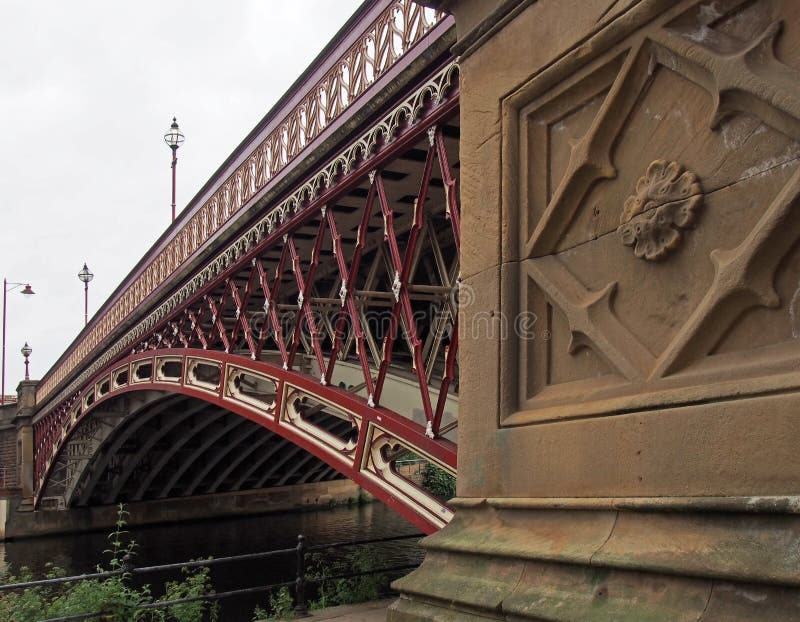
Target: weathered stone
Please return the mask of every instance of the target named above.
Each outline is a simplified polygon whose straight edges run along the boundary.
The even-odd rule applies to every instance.
[[[476,294],[460,317],[459,497],[454,522],[424,543],[429,553],[420,569],[395,584],[403,595],[390,611],[389,620],[757,620],[800,618],[800,520],[798,443],[800,296],[800,4],[786,0],[703,2],[696,0],[486,2],[455,0],[443,3],[456,17],[461,68],[462,275]],[[477,317],[510,327],[503,336],[473,330]],[[513,330],[522,316],[529,331]]]

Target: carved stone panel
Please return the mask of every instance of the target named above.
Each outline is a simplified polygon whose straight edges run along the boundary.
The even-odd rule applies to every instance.
[[[589,63],[563,63],[561,80],[536,78],[506,99],[503,112],[512,138],[504,144],[504,161],[519,161],[518,183],[504,193],[505,208],[519,220],[519,286],[503,289],[519,296],[504,303],[508,310],[536,315],[536,330],[506,348],[507,363],[518,370],[516,404],[501,415],[501,425],[533,423],[727,399],[800,387],[800,180],[800,4],[781,2],[745,3],[733,0],[671,11],[660,23],[621,43]]]

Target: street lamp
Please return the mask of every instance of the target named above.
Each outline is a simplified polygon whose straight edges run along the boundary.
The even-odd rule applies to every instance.
[[[173,121],[168,131],[164,136],[165,143],[171,148],[172,152],[172,220],[174,223],[176,212],[176,176],[177,154],[177,149],[181,146],[184,141],[184,135],[181,133],[175,117],[173,117]]]
[[[25,379],[26,381],[30,379],[29,374],[29,357],[32,352],[32,348],[31,348],[26,341],[24,345],[21,349],[21,352],[24,357],[25,361]]]
[[[4,277],[3,286],[3,307],[2,330],[2,370],[1,374],[2,378],[0,382],[0,405],[5,405],[5,365],[6,343],[6,321],[7,299],[7,292],[23,287],[21,294],[28,296],[35,294],[30,285],[30,284],[18,282],[8,282]]]
[[[80,281],[84,282],[85,300],[85,325],[89,324],[88,323],[88,285],[90,281],[94,278],[94,274],[89,270],[86,263],[84,263],[83,267],[77,275]]]

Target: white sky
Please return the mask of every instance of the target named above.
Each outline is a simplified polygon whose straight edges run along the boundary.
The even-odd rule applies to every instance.
[[[8,293],[6,373],[6,393],[13,393],[24,372],[20,350],[25,340],[32,346],[31,378],[41,378],[83,327],[83,285],[76,277],[85,260],[95,276],[89,287],[89,319],[170,223],[170,151],[161,138],[175,115],[187,140],[178,152],[178,212],[182,209],[229,154],[237,146],[357,8],[361,0],[239,0],[228,2],[188,0],[123,2],[108,0],[0,0],[0,280],[31,282],[36,296]]]

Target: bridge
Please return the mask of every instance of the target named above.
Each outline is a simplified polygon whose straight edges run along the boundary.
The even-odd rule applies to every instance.
[[[458,67],[446,46],[453,18],[404,0],[366,3],[172,224],[35,388],[35,406],[31,415],[33,446],[32,501],[35,509],[64,509],[320,482],[346,477],[430,533],[448,523],[453,510],[396,469],[396,460],[413,456],[455,475],[458,385],[457,340],[460,215],[458,196]]]
[[[219,170],[40,382],[21,382],[14,418],[21,495],[35,511],[349,478],[430,533],[423,566],[394,584],[402,595],[389,611],[389,620],[800,620],[800,566],[797,284],[800,280],[800,4],[782,0],[613,0],[510,2],[478,0],[369,0]],[[409,456],[459,476],[456,499],[438,500],[397,468]]]

